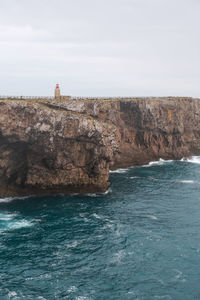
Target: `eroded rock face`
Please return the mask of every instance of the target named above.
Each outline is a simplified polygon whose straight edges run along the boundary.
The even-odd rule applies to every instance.
[[[6,196],[36,194],[84,192],[104,192],[108,187],[109,169],[147,163],[149,161],[161,158],[168,159],[179,159],[183,157],[200,153],[200,100],[189,98],[170,98],[112,99],[63,99],[59,101],[42,100],[0,100],[0,196]]]

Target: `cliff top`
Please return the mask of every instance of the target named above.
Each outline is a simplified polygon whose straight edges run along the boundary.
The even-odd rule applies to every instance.
[[[49,103],[53,103],[57,102],[57,103],[65,101],[76,101],[99,102],[106,102],[127,101],[137,101],[146,100],[150,101],[154,100],[156,101],[165,100],[176,100],[180,101],[187,100],[191,101],[192,100],[200,100],[200,98],[196,98],[183,96],[178,96],[172,97],[174,96],[160,97],[110,97],[79,97],[61,96],[60,99],[56,99],[52,97],[17,97],[13,96],[9,97],[0,96],[0,101],[17,101],[29,104],[44,102]]]

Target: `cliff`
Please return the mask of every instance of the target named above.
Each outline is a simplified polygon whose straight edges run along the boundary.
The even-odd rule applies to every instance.
[[[86,192],[104,192],[108,187],[109,169],[139,164],[143,164],[160,158],[169,159],[179,159],[185,156],[200,154],[200,99],[186,98],[146,98],[114,99],[71,99],[62,97],[60,100],[36,99],[29,100],[5,99],[0,99],[0,197],[7,196],[34,194]]]

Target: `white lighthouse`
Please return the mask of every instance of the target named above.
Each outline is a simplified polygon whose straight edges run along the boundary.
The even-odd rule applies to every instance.
[[[59,84],[56,84],[55,93],[54,92],[55,98],[55,99],[59,99],[61,96],[60,91]]]

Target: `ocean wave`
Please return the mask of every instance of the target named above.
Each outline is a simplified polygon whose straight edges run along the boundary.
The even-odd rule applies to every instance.
[[[102,219],[102,217],[95,213],[93,213],[92,216],[93,216],[97,219]]]
[[[87,193],[86,196],[89,197],[97,197],[99,195],[95,193]]]
[[[73,293],[77,291],[79,289],[75,286],[70,286],[67,291],[70,293]]]
[[[157,220],[158,218],[156,216],[152,215],[145,215],[145,217],[150,219],[153,220]]]
[[[192,156],[188,158],[182,158],[181,161],[183,162],[187,162],[191,163],[200,164],[200,156]]]
[[[0,232],[8,230],[19,229],[19,228],[28,227],[32,226],[33,224],[32,222],[25,219],[20,218],[20,216],[19,215],[15,213],[13,214],[5,212],[6,213],[0,213]]]
[[[156,178],[152,176],[150,176],[146,177],[150,180],[155,181],[160,181],[161,179],[160,178]]]
[[[26,220],[18,220],[20,221],[15,221],[10,223],[7,225],[7,229],[18,229],[26,227],[31,227],[33,224],[30,222]]]
[[[17,198],[11,197],[7,197],[9,198],[0,198],[0,203],[7,203],[12,201],[16,199]]]
[[[68,249],[72,248],[76,248],[78,246],[79,242],[77,240],[73,241],[71,244],[67,244],[66,247],[65,245],[66,249],[70,248]]]
[[[110,188],[108,188],[105,192],[100,195],[106,195],[110,193],[112,193],[112,189]]]
[[[10,298],[17,296],[17,293],[14,291],[9,291],[8,296]]]
[[[167,163],[170,163],[174,161],[172,160],[165,160],[161,158],[157,161],[152,161],[145,165],[142,165],[142,167],[146,167],[157,166],[161,166]]]
[[[126,256],[126,254],[125,250],[120,250],[114,254],[112,258],[111,262],[115,264],[120,264],[122,259]]]
[[[91,197],[95,197],[110,194],[108,193],[112,193],[112,189],[110,188],[109,188],[103,193],[87,193],[86,196]]]
[[[120,168],[115,170],[111,170],[108,172],[113,173],[125,173],[132,168],[137,167],[145,167],[158,166],[162,166],[162,165],[171,163],[177,160],[165,160],[161,158],[157,161],[151,161],[147,164],[143,165],[132,166],[125,168]],[[193,163],[200,164],[200,156],[192,156],[190,157],[184,157],[180,160],[178,161],[184,162],[188,162]],[[136,176],[135,178],[137,178]]]
[[[154,298],[157,299],[162,299],[167,300],[168,298],[168,300],[172,299],[170,295],[155,295]]]
[[[23,200],[31,197],[34,195],[30,195],[30,196],[16,197],[10,197],[0,198],[0,203],[8,203],[15,200]]]
[[[196,181],[192,180],[181,180],[177,182],[189,184],[193,184],[198,183]]]
[[[119,173],[119,174],[128,172],[131,168],[138,167],[145,167],[158,166],[162,166],[162,165],[171,163],[177,160],[165,160],[161,158],[157,161],[151,161],[147,164],[143,165],[132,166],[125,168],[120,168],[115,170],[111,170],[108,172],[113,173]],[[189,157],[184,157],[180,160],[178,161],[185,162],[200,164],[200,156],[193,156]],[[129,177],[132,179],[133,178],[137,178],[137,176],[133,177]]]
[[[18,215],[14,214],[4,213],[0,213],[0,221],[9,221],[16,217]]]
[[[85,221],[83,222],[87,222],[85,223],[89,222],[89,219],[87,218],[85,213],[80,213],[79,216]]]
[[[125,173],[130,169],[128,168],[120,168],[115,170],[111,170],[108,172],[113,173],[121,173],[119,174],[124,173]]]
[[[129,170],[135,167],[150,167],[156,165],[154,166],[158,165],[162,165],[164,164],[173,162],[175,160],[165,160],[161,158],[157,161],[152,161],[147,164],[143,165],[139,165],[135,166],[134,165],[126,168],[120,168],[115,170],[111,170],[108,172],[113,173],[118,173],[120,174],[128,172]]]

